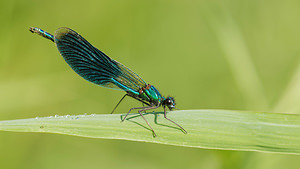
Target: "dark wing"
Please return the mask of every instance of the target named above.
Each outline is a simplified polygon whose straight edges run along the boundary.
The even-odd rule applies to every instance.
[[[128,68],[123,65],[112,59],[102,52],[93,46],[86,40],[80,35],[76,32],[68,28],[63,27],[56,30],[54,37],[55,42],[58,49],[60,53],[71,68],[78,74],[85,79],[91,82],[104,87],[115,89],[120,89],[132,92],[137,94],[139,89],[147,84],[139,77],[139,76]]]

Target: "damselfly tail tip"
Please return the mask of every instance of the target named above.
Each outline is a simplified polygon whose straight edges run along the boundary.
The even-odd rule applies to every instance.
[[[29,30],[30,32],[35,33],[43,37],[52,41],[53,43],[54,41],[54,36],[47,32],[46,32],[39,28],[35,27],[30,27]]]
[[[30,32],[35,33],[36,28],[34,27],[30,27],[29,30]]]

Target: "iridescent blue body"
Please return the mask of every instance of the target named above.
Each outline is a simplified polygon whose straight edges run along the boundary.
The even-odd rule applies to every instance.
[[[153,132],[154,136],[156,136],[155,132],[144,117],[141,112],[144,111],[159,108],[157,107],[163,106],[165,115],[164,117],[178,126],[186,133],[186,131],[179,125],[166,117],[166,106],[171,110],[175,107],[175,101],[173,97],[164,98],[155,87],[147,83],[130,69],[118,62],[112,59],[89,43],[89,42],[76,32],[68,28],[64,27],[57,29],[54,36],[47,32],[35,27],[31,27],[29,30],[33,33],[35,33],[52,41],[55,43],[60,53],[71,68],[79,75],[85,79],[100,86],[108,88],[126,91],[126,93],[116,106],[114,110],[127,95],[148,105],[144,107],[131,108],[122,121],[124,121],[131,110],[138,109],[140,114],[145,120]]]

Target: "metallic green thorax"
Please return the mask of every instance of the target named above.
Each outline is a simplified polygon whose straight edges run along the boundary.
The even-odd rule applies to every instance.
[[[147,86],[140,89],[139,91],[139,95],[137,97],[141,98],[141,99],[146,101],[150,103],[151,104],[155,105],[159,105],[164,98],[161,95],[155,87],[149,84]]]

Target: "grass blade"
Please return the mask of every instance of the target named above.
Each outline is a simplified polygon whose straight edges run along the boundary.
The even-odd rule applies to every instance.
[[[120,123],[121,115],[116,114],[94,115],[61,116],[14,120],[0,121],[0,130],[5,131],[26,132],[54,133],[94,138],[119,139],[148,142],[199,148],[218,149],[249,151],[256,151],[285,153],[300,154],[300,115],[292,114],[236,111],[228,110],[183,110],[179,111],[173,111],[167,116],[175,121],[186,129],[189,134],[183,134],[182,131],[164,118],[162,113],[149,113],[144,116],[159,136],[153,137],[150,130],[143,119],[137,114],[131,115],[125,122]]]
[[[211,24],[215,31],[216,35],[219,40],[220,46],[223,49],[225,57],[227,60],[232,71],[233,75],[236,80],[237,86],[247,99],[248,107],[253,107],[254,104],[257,108],[264,109],[268,109],[269,106],[262,83],[259,77],[258,72],[249,51],[248,52],[248,47],[240,30],[238,26],[230,15],[229,12],[224,18],[222,22],[219,22],[211,20]]]

